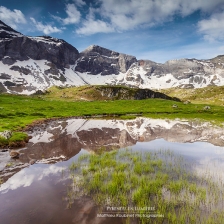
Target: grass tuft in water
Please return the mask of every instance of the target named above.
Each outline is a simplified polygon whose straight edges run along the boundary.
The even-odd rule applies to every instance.
[[[158,152],[147,152],[145,153],[135,152],[129,149],[117,150],[119,151],[103,152],[96,154],[84,154],[80,156],[77,163],[73,163],[69,168],[71,173],[72,183],[68,192],[68,208],[75,199],[85,195],[91,196],[96,203],[103,209],[104,206],[141,208],[148,207],[155,207],[154,213],[162,216],[158,218],[146,218],[150,211],[144,210],[138,211],[141,217],[136,218],[136,222],[143,223],[200,223],[206,224],[213,223],[224,223],[224,216],[223,211],[224,207],[223,202],[224,197],[223,184],[219,185],[213,182],[210,175],[204,177],[200,177],[186,169],[187,165],[181,156],[176,156],[171,150],[161,150]],[[130,219],[126,219],[124,223],[130,223]],[[131,211],[126,212],[131,214]]]

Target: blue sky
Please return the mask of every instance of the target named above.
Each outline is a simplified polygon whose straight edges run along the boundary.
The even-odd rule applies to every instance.
[[[171,59],[186,58],[208,59],[224,53],[224,0],[96,0],[94,1],[80,0],[0,0],[0,19],[4,22],[23,34],[31,36],[36,36],[47,35],[62,39],[73,45],[81,52],[90,45],[95,44],[119,52],[133,55],[140,59],[147,59],[158,62],[164,62]]]

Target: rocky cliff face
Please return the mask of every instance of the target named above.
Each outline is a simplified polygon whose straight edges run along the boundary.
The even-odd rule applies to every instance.
[[[6,40],[0,42],[0,58],[4,64],[10,65],[16,62],[16,60],[22,61],[30,59],[37,60],[46,60],[51,63],[55,64],[57,68],[61,68],[62,69],[69,66],[70,64],[74,64],[76,60],[79,56],[78,50],[66,42],[62,40],[46,36],[33,38],[33,37],[22,36],[18,37],[9,38]]]
[[[37,60],[47,60],[47,61],[55,64],[58,68],[62,68],[67,67],[71,64],[75,64],[75,61],[79,58],[79,53],[77,49],[63,40],[55,38],[49,36],[35,37],[31,37],[25,36],[14,30],[10,27],[0,21],[0,60],[2,60],[3,64],[11,65],[15,63],[17,60],[22,61],[30,59]]]
[[[137,62],[137,59],[133,56],[123,54],[106,49],[96,45],[92,45],[82,52],[80,53],[80,57],[77,61],[77,65],[75,69],[75,71],[82,72],[80,73],[87,72],[93,75],[101,74],[102,76],[107,75],[111,75],[113,74],[118,75],[120,72],[125,73],[134,62]]]
[[[39,88],[45,88],[57,83],[60,85],[66,82],[65,69],[70,67],[70,65],[75,63],[79,56],[79,53],[77,49],[63,40],[58,39],[47,36],[39,37],[28,37],[21,34],[9,27],[0,21],[0,63],[1,67],[0,76],[0,91],[4,91],[17,93],[18,92],[25,93],[34,92]]]
[[[74,47],[63,40],[58,39],[47,36],[37,37],[28,37],[14,30],[1,21],[0,22],[0,92],[31,94],[39,90],[44,90],[53,85],[60,86],[79,86],[88,84],[93,85],[103,85],[107,84],[112,85],[125,85],[131,87],[136,87],[146,89],[158,89],[174,87],[189,88],[198,88],[213,85],[224,86],[224,56],[222,55],[210,60],[182,59],[178,60],[170,60],[163,64],[158,63],[148,60],[138,60],[133,56],[119,53],[99,46],[93,45],[89,47],[81,53]]]

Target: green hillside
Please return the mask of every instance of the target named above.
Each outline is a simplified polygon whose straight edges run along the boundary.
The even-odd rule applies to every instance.
[[[173,88],[160,90],[160,92],[161,92],[168,95],[172,97],[176,97],[184,101],[188,100],[192,102],[192,103],[203,104],[205,103],[210,104],[224,106],[224,86],[209,86],[209,87],[194,89],[189,89]]]

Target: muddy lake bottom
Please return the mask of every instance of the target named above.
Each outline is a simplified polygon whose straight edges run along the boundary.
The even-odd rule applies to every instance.
[[[68,189],[71,183],[69,168],[72,164],[77,162],[80,156],[86,153],[92,153],[88,146],[88,139],[91,139],[91,148],[95,140],[100,145],[108,146],[108,140],[104,144],[100,143],[102,135],[93,141],[92,137],[86,134],[92,131],[96,134],[97,130],[101,129],[105,134],[107,131],[110,138],[118,138],[120,143],[116,145],[117,150],[122,150],[131,149],[131,153],[140,152],[143,154],[147,152],[172,151],[174,155],[182,157],[184,162],[187,166],[188,171],[203,177],[209,171],[212,182],[219,184],[221,180],[224,182],[224,145],[214,145],[204,140],[200,141],[201,135],[193,142],[178,142],[179,135],[177,133],[177,139],[172,138],[172,142],[168,141],[167,136],[170,129],[164,132],[164,136],[158,135],[153,140],[147,140],[146,136],[149,130],[144,132],[144,136],[133,141],[133,137],[130,133],[125,137],[117,130],[117,126],[113,128],[114,132],[111,134],[108,128],[91,125],[84,132],[80,133],[80,128],[75,130],[72,137],[68,139],[69,131],[67,127],[66,131],[66,135],[61,134],[56,130],[58,126],[54,124],[52,129],[58,132],[53,133],[39,130],[39,136],[35,135],[27,147],[20,150],[22,156],[16,162],[8,157],[8,152],[1,152],[0,157],[0,163],[2,167],[0,174],[3,173],[5,178],[8,174],[6,181],[0,187],[0,224],[24,223],[41,224],[50,224],[73,223],[81,224],[102,223],[108,224],[121,223],[125,223],[125,216],[126,212],[111,212],[106,205],[103,210],[88,196],[84,196],[74,200],[69,209],[66,198]],[[83,146],[80,142],[79,150],[68,151],[69,145],[64,144],[74,138],[79,139],[82,137]],[[15,163],[18,168],[16,171],[9,167],[6,173],[3,168],[8,163]],[[29,165],[27,159],[27,158],[38,159],[35,164]],[[43,153],[48,147],[52,147],[52,153],[48,155]],[[130,223],[139,223],[139,218],[130,218]],[[155,218],[149,218],[148,223],[154,222]],[[63,147],[66,147],[66,154],[63,154]],[[76,146],[78,144],[75,140],[72,144]],[[156,210],[149,214],[157,214]],[[56,143],[59,138],[61,143]],[[63,124],[59,124],[64,128]],[[79,137],[75,136],[75,132]],[[109,136],[102,136],[106,138]],[[166,216],[169,214],[162,214]],[[83,124],[79,126],[83,127]],[[36,153],[40,151],[40,154]]]

